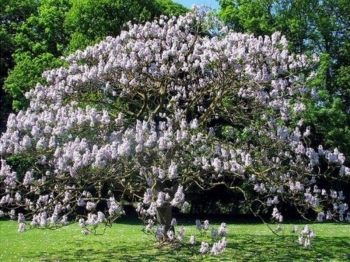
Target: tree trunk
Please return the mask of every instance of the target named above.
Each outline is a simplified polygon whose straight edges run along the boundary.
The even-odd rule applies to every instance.
[[[163,207],[159,207],[157,208],[157,212],[156,217],[158,224],[166,226],[165,227],[165,233],[164,231],[165,235],[170,228],[171,228],[172,212],[172,206],[165,206]]]

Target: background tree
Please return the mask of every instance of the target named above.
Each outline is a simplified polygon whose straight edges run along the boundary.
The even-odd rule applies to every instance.
[[[189,11],[189,9],[178,3],[170,0],[158,0],[157,2],[159,3],[161,10],[161,14],[165,15],[169,17],[183,15],[187,12]]]
[[[47,0],[42,0],[35,11],[18,27],[14,40],[15,51],[12,55],[14,59],[15,66],[5,81],[4,89],[10,96],[13,100],[13,107],[16,111],[27,107],[27,102],[23,94],[30,89],[38,82],[42,82],[41,73],[46,70],[61,65],[59,58],[68,42],[68,35],[64,32],[63,25],[65,14],[69,9],[70,5],[68,0],[57,1]]]
[[[72,7],[67,14],[65,21],[65,26],[71,37],[69,47],[70,52],[79,49],[84,49],[86,46],[94,44],[102,40],[107,36],[115,36],[119,34],[126,22],[131,21],[134,23],[141,23],[148,21],[161,14],[161,10],[160,6],[157,2],[152,0],[142,1],[137,0],[129,1],[114,1],[106,0],[97,2],[90,0],[78,1],[72,0]]]
[[[335,191],[330,182],[349,178],[350,169],[344,166],[345,156],[336,150],[313,149],[309,143],[310,129],[301,122],[294,121],[305,109],[304,102],[311,98],[305,86],[313,77],[309,72],[314,63],[305,56],[289,54],[286,39],[278,33],[266,38],[227,31],[216,17],[200,10],[194,10],[185,16],[168,18],[162,17],[157,21],[136,25],[129,24],[129,29],[115,38],[109,37],[104,41],[69,55],[65,60],[68,65],[44,73],[47,85],[38,84],[25,95],[30,101],[29,108],[9,117],[6,131],[0,138],[0,152],[2,156],[14,155],[29,159],[32,166],[24,172],[16,173],[3,159],[0,172],[1,205],[11,216],[16,217],[18,206],[32,215],[32,225],[41,227],[67,222],[67,215],[74,213],[84,217],[79,220],[85,231],[87,224],[94,226],[102,222],[109,222],[122,213],[118,201],[126,200],[138,203],[136,209],[142,218],[157,217],[158,224],[166,224],[165,232],[170,226],[172,208],[186,208],[184,192],[214,188],[222,186],[241,195],[242,206],[257,215],[273,208],[272,217],[280,222],[283,218],[277,207],[283,202],[292,204],[304,214],[311,209],[318,213],[319,221],[324,217],[350,220],[342,191]],[[218,30],[217,36],[209,38],[204,33],[214,29]],[[324,176],[329,183],[317,184]]]
[[[6,122],[8,114],[12,111],[11,108],[11,98],[2,88],[5,80],[8,75],[9,70],[14,67],[14,61],[12,56],[14,52],[16,47],[14,38],[19,26],[36,10],[37,4],[35,1],[28,0],[24,1],[20,1],[2,0],[0,3],[0,72],[0,133],[6,129]]]

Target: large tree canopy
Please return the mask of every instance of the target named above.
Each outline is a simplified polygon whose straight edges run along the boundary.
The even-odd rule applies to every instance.
[[[87,223],[95,224],[107,217],[113,218],[122,212],[117,200],[138,201],[137,210],[142,217],[155,216],[161,207],[186,207],[185,192],[194,188],[203,190],[222,185],[241,194],[246,208],[257,214],[265,209],[274,208],[273,217],[281,221],[282,215],[276,210],[281,202],[291,203],[301,211],[316,210],[320,221],[327,212],[327,218],[350,219],[342,191],[337,191],[326,181],[348,179],[350,170],[343,165],[345,158],[337,149],[329,151],[320,146],[316,149],[309,146],[310,128],[298,120],[305,107],[304,101],[312,98],[306,84],[314,75],[312,69],[314,61],[306,56],[289,53],[287,40],[277,32],[270,37],[257,37],[247,34],[228,32],[215,17],[199,9],[178,18],[163,17],[156,21],[132,25],[115,38],[111,37],[82,51],[79,50],[65,58],[67,66],[44,72],[47,85],[38,84],[25,95],[30,101],[29,109],[10,115],[6,131],[0,138],[0,153],[3,158],[14,155],[29,159],[34,165],[25,172],[19,174],[3,159],[0,174],[0,207],[15,218],[17,206],[34,215],[32,226],[57,224],[60,218],[72,213],[88,216]],[[209,37],[205,32],[213,32],[213,28],[217,35]]]

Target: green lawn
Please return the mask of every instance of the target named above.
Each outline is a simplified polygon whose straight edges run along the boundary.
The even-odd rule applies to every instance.
[[[55,230],[32,229],[24,233],[17,233],[17,222],[9,221],[0,221],[0,261],[129,261],[233,261],[350,261],[350,224],[323,223],[311,224],[311,228],[318,234],[312,243],[312,248],[308,249],[298,245],[297,240],[298,234],[292,233],[293,224],[282,224],[283,230],[278,237],[272,233],[267,226],[260,223],[228,222],[228,245],[225,253],[218,256],[203,255],[198,253],[201,240],[211,242],[209,232],[201,237],[199,233],[195,228],[194,222],[187,219],[178,219],[178,230],[182,225],[186,231],[185,243],[181,248],[167,245],[160,248],[154,242],[153,236],[141,232],[142,227],[138,220],[122,219],[106,230],[103,235],[83,235],[79,226],[75,224]],[[191,234],[195,234],[197,238],[197,244],[193,249],[189,246],[188,241]],[[219,224],[219,219],[210,224],[217,228]],[[299,224],[299,230],[305,224]],[[101,227],[100,233],[104,232]],[[277,227],[273,224],[272,228]]]

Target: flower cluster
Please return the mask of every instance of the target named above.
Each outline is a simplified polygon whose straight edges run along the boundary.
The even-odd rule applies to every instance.
[[[199,252],[203,254],[206,253],[208,253],[210,249],[210,254],[213,255],[218,255],[224,252],[226,248],[227,242],[225,237],[223,237],[220,241],[216,242],[213,244],[211,250],[209,243],[205,242],[201,242],[201,246]]]
[[[204,220],[202,225],[202,222],[198,219],[195,221],[196,227],[201,233],[203,231],[201,230],[207,231],[209,228],[209,220]]]
[[[116,219],[122,215],[126,214],[120,205],[116,203],[114,199],[111,199],[108,203],[108,207],[109,207],[108,211],[109,215],[108,217],[102,212],[101,211],[97,211],[97,213],[88,213],[86,219],[82,218],[80,218],[78,222],[80,227],[82,228],[82,232],[85,236],[91,232],[96,232],[97,227],[102,224],[106,225],[105,226],[109,225]],[[67,217],[64,217],[66,222]],[[64,222],[63,218],[62,220],[62,224]]]
[[[315,232],[308,226],[310,225],[305,225],[305,226],[301,231],[298,240],[299,244],[304,246],[305,247],[310,248],[311,246],[311,242],[316,236]]]
[[[221,236],[226,236],[227,234],[227,227],[226,223],[223,222],[223,224],[222,222],[218,230],[218,234]]]
[[[282,221],[283,223],[283,217],[276,207],[273,208],[272,217],[273,219],[281,223]]]

